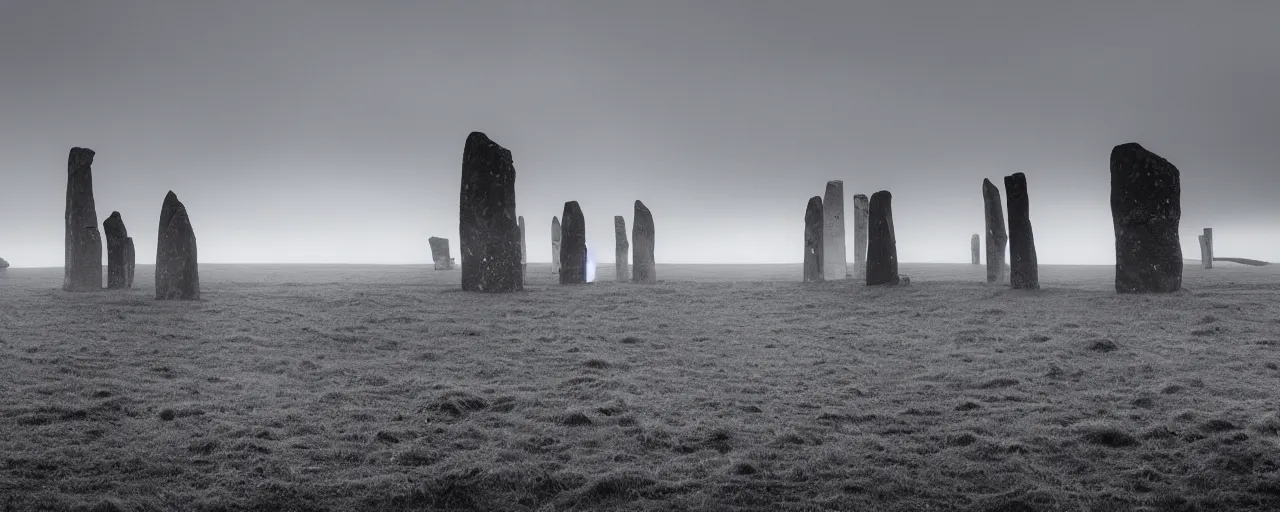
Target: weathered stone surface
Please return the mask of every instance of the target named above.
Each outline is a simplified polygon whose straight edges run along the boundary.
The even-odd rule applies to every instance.
[[[516,213],[515,181],[516,175],[511,152],[489,139],[483,132],[472,132],[466,140],[463,157],[460,202],[460,231],[461,282],[463,291],[498,292],[511,292],[523,289],[523,268],[521,264],[520,235]]]
[[[136,255],[133,237],[127,237],[124,244],[125,264],[126,288],[133,288],[133,284],[135,275],[136,259]]]
[[[559,273],[561,266],[560,257],[561,241],[562,227],[558,218],[553,215],[552,226],[552,273]]]
[[[655,255],[655,227],[651,212],[640,200],[636,200],[634,208],[632,234],[632,279],[633,283],[650,284],[657,283]]]
[[[520,253],[521,251],[520,261],[522,270],[521,274],[522,280],[527,272],[527,253],[526,230],[525,221],[523,216],[518,216],[518,225],[520,244]]]
[[[870,286],[887,284],[896,285],[900,281],[896,248],[896,239],[893,222],[891,201],[893,197],[889,191],[878,191],[871,196],[869,207],[869,234],[866,270],[866,284]]]
[[[91,168],[95,153],[92,149],[75,147],[70,150],[67,169],[68,175],[66,194],[65,227],[65,254],[63,291],[89,291],[102,289],[102,239],[97,220]]]
[[[1214,254],[1213,241],[1213,232],[1212,228],[1204,228],[1203,234],[1199,236],[1203,239],[1203,245],[1202,264],[1205,269],[1212,269],[1213,267]]]
[[[625,220],[623,216],[614,216],[615,232],[615,240],[616,244],[615,255],[616,278],[618,282],[627,282],[631,279],[629,264],[630,245],[628,241],[628,236],[626,231]]]
[[[869,210],[869,198],[864,194],[855,194],[853,198],[854,224],[854,272],[856,277],[864,279],[866,268],[866,255],[868,240]]]
[[[1173,292],[1181,288],[1183,267],[1182,254],[1178,230],[1181,216],[1180,199],[1180,172],[1173,164],[1135,143],[1127,143],[1113,147],[1110,157],[1111,191],[1110,199],[1116,248],[1116,269],[1115,286],[1118,293]]]
[[[562,224],[559,283],[563,285],[586,284],[587,264],[587,252],[585,236],[585,221],[583,213],[577,201],[567,201],[564,206],[562,214]]]
[[[103,222],[103,231],[105,235],[108,255],[107,274],[107,289],[128,289],[128,279],[126,239],[129,239],[126,227],[119,212],[113,211],[109,217]]]
[[[1010,284],[1013,289],[1038,289],[1038,262],[1032,226],[1029,216],[1029,199],[1026,179],[1023,172],[1004,177],[1008,209],[1010,265]]]
[[[822,209],[824,217],[823,228],[823,261],[824,269],[823,276],[825,280],[840,280],[845,279],[848,273],[846,255],[846,236],[843,183],[840,179],[827,182],[823,198]]]
[[[817,282],[824,281],[825,266],[823,262],[824,254],[825,215],[823,211],[824,207],[822,197],[814,196],[808,201],[805,214],[803,276],[803,282]]]
[[[200,298],[200,289],[196,239],[185,207],[173,192],[169,191],[164,200],[160,216],[155,275],[156,300],[195,300]]]
[[[971,265],[979,265],[981,258],[981,237],[977,234],[973,234],[971,238]]]
[[[437,237],[430,237],[428,241],[431,249],[434,266],[434,270],[451,270],[453,267],[452,260],[450,253],[450,245],[448,239]]]
[[[984,205],[984,214],[986,237],[986,249],[987,283],[1004,283],[1006,278],[1006,267],[1005,254],[1008,241],[1008,235],[1006,230],[1004,210],[999,189],[988,179],[984,179],[982,185]]]

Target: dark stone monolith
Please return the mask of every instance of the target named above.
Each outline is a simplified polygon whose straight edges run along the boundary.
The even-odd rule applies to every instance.
[[[1203,239],[1202,246],[1203,244],[1202,264],[1204,269],[1212,269],[1213,267],[1214,254],[1213,241],[1213,232],[1212,228],[1204,228],[1203,234],[1199,236]]]
[[[856,277],[864,279],[866,268],[866,256],[868,236],[869,198],[864,194],[855,194],[853,198],[854,224],[854,272]]]
[[[650,211],[640,200],[636,200],[634,207],[632,235],[632,279],[633,283],[650,284],[657,283],[655,255],[655,230],[653,218]]]
[[[8,262],[2,258],[0,258],[0,269],[5,269],[9,267],[10,266],[9,262]]]
[[[523,269],[521,265],[520,235],[516,212],[515,184],[516,176],[511,152],[489,139],[483,132],[471,132],[465,142],[462,169],[460,203],[460,231],[461,282],[463,291],[498,292],[511,292],[523,289]]]
[[[567,201],[564,206],[562,214],[562,224],[559,283],[563,285],[586,284],[587,251],[585,237],[585,221],[583,213],[577,201]]]
[[[169,191],[164,200],[160,216],[155,274],[156,300],[195,300],[200,298],[200,290],[196,239],[185,207],[173,192]]]
[[[825,215],[823,211],[824,207],[821,196],[813,196],[807,203],[805,215],[804,240],[803,282],[817,282],[824,281],[825,269],[823,259],[825,255],[824,246],[824,233]]]
[[[92,149],[75,147],[70,150],[67,169],[68,175],[66,194],[64,281],[62,289],[66,291],[83,291],[100,290],[103,284],[102,267],[102,237],[99,230],[93,193],[92,166],[95,153]]]
[[[615,255],[616,281],[620,282],[627,282],[631,279],[629,264],[629,260],[630,246],[623,216],[614,216],[615,232],[615,240],[616,244]]]
[[[824,269],[823,276],[824,280],[841,280],[847,277],[846,243],[845,238],[846,232],[843,196],[843,182],[839,180],[827,181],[823,198],[822,209],[824,217],[823,232],[823,261]]]
[[[124,289],[128,288],[126,241],[129,237],[121,216],[119,212],[113,211],[109,217],[103,222],[103,233],[105,234],[107,250],[107,289]]]
[[[987,283],[1004,283],[1006,276],[1006,267],[1005,256],[1008,239],[1005,222],[1004,210],[999,189],[988,179],[984,179],[982,187],[984,206],[984,214],[986,241],[986,253]]]
[[[135,274],[136,260],[136,255],[133,237],[126,237],[124,246],[125,264],[126,288],[133,288]]]
[[[552,273],[559,273],[561,266],[560,256],[561,242],[562,227],[558,218],[553,215],[552,226]]]
[[[981,237],[977,234],[973,234],[971,238],[971,265],[979,265],[981,257]]]
[[[522,280],[527,272],[527,254],[526,231],[525,222],[523,216],[518,216],[517,220],[519,232],[520,244],[520,250],[521,254],[520,258],[521,268],[521,274]]]
[[[448,239],[437,237],[430,237],[428,241],[430,246],[434,266],[434,270],[450,270],[453,268],[452,261],[450,254],[450,247]]]
[[[1029,216],[1029,199],[1026,179],[1023,172],[1004,177],[1008,208],[1008,234],[1010,258],[1010,286],[1014,289],[1038,289],[1038,263],[1032,226]]]
[[[898,265],[896,247],[896,239],[893,222],[891,202],[893,197],[889,191],[878,191],[871,196],[869,207],[869,234],[866,269],[866,284],[870,286],[887,284],[894,285],[899,283]]]
[[[1118,293],[1173,292],[1181,289],[1183,265],[1179,234],[1180,215],[1180,172],[1173,164],[1135,143],[1127,143],[1113,147],[1110,157],[1111,189],[1110,201],[1112,212],[1116,254],[1115,287]]]

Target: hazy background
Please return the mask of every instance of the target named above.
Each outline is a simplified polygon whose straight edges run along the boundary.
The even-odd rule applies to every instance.
[[[800,262],[805,203],[832,179],[844,179],[846,195],[892,190],[900,259],[915,262],[967,262],[970,234],[982,232],[981,180],[1023,171],[1028,177],[1039,260],[1044,263],[1113,263],[1114,253],[1109,207],[1108,154],[1113,145],[1134,140],[1173,161],[1183,172],[1183,245],[1186,258],[1198,258],[1195,233],[1214,226],[1218,254],[1280,261],[1280,1],[1024,1],[460,0],[340,2],[328,0],[0,0],[0,255],[16,266],[61,266],[67,151],[74,146],[92,147],[99,222],[118,209],[136,241],[140,264],[153,261],[160,204],[170,188],[187,204],[204,262],[429,263],[428,236],[450,237],[456,258],[461,155],[467,132],[481,130],[515,154],[518,212],[527,218],[531,262],[550,261],[550,221],[567,200],[579,200],[587,216],[588,241],[603,262],[613,261],[612,215],[625,214],[630,229],[633,200],[642,199],[654,211],[659,262]]]

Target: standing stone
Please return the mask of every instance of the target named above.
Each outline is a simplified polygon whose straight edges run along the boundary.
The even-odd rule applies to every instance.
[[[655,231],[654,222],[650,211],[640,200],[636,200],[634,207],[632,235],[632,279],[633,283],[650,284],[657,283],[655,255]]]
[[[626,282],[630,281],[630,270],[628,262],[630,250],[630,246],[625,226],[625,220],[623,216],[614,216],[615,230],[615,237],[616,245],[615,256],[616,278],[618,282]]]
[[[432,259],[434,263],[434,270],[450,270],[453,268],[452,261],[450,254],[450,248],[448,239],[436,237],[430,237],[428,240],[432,254]]]
[[[1135,143],[1127,143],[1113,147],[1110,157],[1111,189],[1110,199],[1116,248],[1116,269],[1115,286],[1118,293],[1173,292],[1181,288],[1183,264],[1178,230],[1181,216],[1180,199],[1180,172],[1173,164]],[[1206,239],[1206,245],[1211,247],[1211,240]]]
[[[824,281],[824,274],[825,270],[823,261],[825,250],[824,240],[825,228],[825,218],[823,201],[822,197],[816,196],[810,198],[806,207],[805,218],[804,239],[803,282],[817,282]]]
[[[133,237],[126,237],[124,246],[125,262],[126,288],[131,289],[134,281],[136,262],[136,256]]]
[[[1213,267],[1214,250],[1213,245],[1213,232],[1212,228],[1204,228],[1202,237],[1203,241],[1203,250],[1202,264],[1205,269],[1212,269]]]
[[[869,198],[864,194],[857,194],[853,196],[854,222],[855,231],[854,236],[854,271],[858,278],[864,278],[866,269],[866,256],[868,237]]]
[[[981,237],[977,234],[973,234],[971,238],[971,265],[979,265],[981,257]]]
[[[1024,173],[1016,173],[1005,177],[1005,190],[1007,195],[1009,231],[1008,235],[1010,256],[1010,284],[1013,289],[1039,289],[1038,265],[1032,226],[1029,217],[1029,199],[1026,179]]]
[[[886,284],[895,285],[899,283],[898,265],[896,247],[896,239],[893,222],[891,202],[892,198],[890,191],[878,191],[871,196],[869,207],[869,236],[866,269],[866,284],[870,286]]]
[[[527,273],[527,248],[525,222],[523,216],[518,216],[517,220],[519,232],[521,257],[520,260],[522,272],[521,273],[522,280]]]
[[[1005,253],[1008,240],[1008,235],[1006,230],[1004,213],[999,189],[988,179],[984,179],[982,187],[985,213],[987,283],[1004,283],[1006,275]]]
[[[94,197],[91,167],[95,153],[92,149],[75,147],[70,150],[67,169],[68,175],[66,194],[64,281],[62,289],[66,291],[83,291],[100,290],[102,286],[102,237],[99,230]]]
[[[471,132],[466,140],[463,157],[460,202],[460,231],[461,282],[463,291],[500,292],[511,292],[523,289],[523,269],[521,265],[520,236],[516,212],[515,182],[516,176],[511,152],[489,139],[483,132]]]
[[[843,198],[843,182],[839,180],[827,181],[822,207],[824,217],[823,228],[823,249],[824,279],[839,280],[845,279],[848,273],[846,255],[844,207]]]
[[[559,275],[560,284],[565,285],[582,284],[586,283],[587,251],[585,237],[585,222],[583,213],[577,201],[569,201],[564,204],[560,252],[561,269]]]
[[[108,255],[107,274],[107,289],[128,289],[128,270],[126,241],[129,237],[121,216],[118,211],[113,211],[109,217],[103,223],[103,231],[105,235]]]
[[[0,258],[0,269],[5,269],[9,267],[10,266],[9,262],[8,262],[2,258]]]
[[[559,273],[561,265],[560,256],[562,228],[558,218],[553,215],[552,226],[552,273]]]
[[[156,300],[195,300],[200,298],[200,291],[196,239],[185,207],[173,192],[169,191],[164,200],[160,216],[155,275]]]

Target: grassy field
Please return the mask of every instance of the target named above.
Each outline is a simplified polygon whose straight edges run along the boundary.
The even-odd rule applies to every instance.
[[[132,292],[61,293],[61,268],[0,270],[0,510],[850,510],[907,511],[1280,510],[1280,269],[1222,264],[1211,271],[1188,265],[1183,292],[1159,296],[1116,295],[1110,267],[1041,266],[1043,291],[1017,292],[983,283],[983,268],[969,265],[904,265],[911,287],[872,289],[850,281],[802,285],[799,266],[661,265],[655,287],[612,283],[612,268],[600,268],[601,283],[560,287],[546,265],[531,264],[526,292],[500,295],[462,293],[458,273],[415,266],[330,266],[202,265],[200,302],[154,302],[150,266],[140,266]]]

